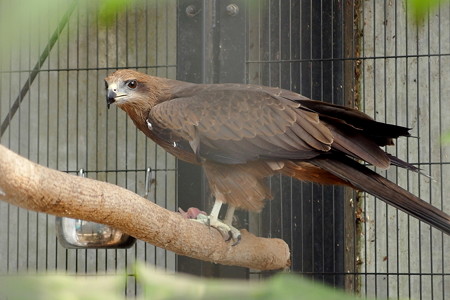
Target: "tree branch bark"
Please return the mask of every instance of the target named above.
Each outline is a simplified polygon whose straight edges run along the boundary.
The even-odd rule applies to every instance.
[[[86,220],[109,225],[141,240],[184,256],[226,265],[233,265],[262,270],[281,269],[290,266],[290,255],[288,246],[283,240],[262,238],[257,237],[243,230],[241,242],[236,246],[231,246],[232,243],[226,242],[218,231],[210,229],[206,226],[184,218],[178,213],[169,211],[145,199],[130,191],[112,184],[71,175],[44,167],[34,163],[20,156],[0,145],[0,200],[31,210],[59,216]]]

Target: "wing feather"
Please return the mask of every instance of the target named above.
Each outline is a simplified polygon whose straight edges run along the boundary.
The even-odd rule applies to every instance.
[[[201,156],[218,157],[228,161],[242,161],[242,157],[249,161],[263,157],[268,158],[308,158],[316,156],[319,151],[328,151],[333,141],[333,137],[328,127],[320,121],[318,115],[310,111],[299,109],[301,105],[291,101],[250,86],[232,89],[228,88],[221,89],[217,86],[206,86],[202,91],[198,87],[193,94],[184,93],[183,97],[174,99],[157,104],[150,112],[149,118],[152,122],[194,145]]]

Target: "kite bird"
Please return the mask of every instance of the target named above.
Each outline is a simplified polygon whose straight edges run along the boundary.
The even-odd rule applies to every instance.
[[[107,107],[114,103],[127,113],[137,127],[150,138],[179,159],[202,166],[212,192],[215,198],[215,203],[208,218],[203,218],[203,222],[230,234],[236,244],[240,238],[240,232],[231,225],[235,208],[256,211],[261,210],[265,199],[270,199],[271,195],[264,179],[273,174],[280,174],[315,183],[344,185],[367,192],[450,235],[450,216],[374,172],[357,161],[362,160],[374,166],[384,169],[394,165],[418,172],[417,168],[385,152],[379,147],[393,144],[393,140],[401,136],[409,136],[409,128],[377,122],[358,110],[311,100],[299,94],[278,88],[243,84],[196,84],[151,76],[132,70],[119,70],[105,78]],[[223,202],[228,204],[225,220],[220,221],[218,217]]]

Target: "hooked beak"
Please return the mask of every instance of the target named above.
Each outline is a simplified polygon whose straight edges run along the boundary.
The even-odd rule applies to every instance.
[[[108,89],[106,96],[107,108],[109,109],[111,104],[115,102],[116,101],[115,98],[117,97],[117,93],[110,89]]]

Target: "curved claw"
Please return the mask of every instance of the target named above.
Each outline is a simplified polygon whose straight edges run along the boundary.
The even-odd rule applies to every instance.
[[[239,230],[234,227],[214,218],[211,218],[207,216],[203,215],[199,215],[199,218],[195,219],[191,219],[194,221],[207,225],[207,226],[216,228],[222,235],[224,238],[227,237],[224,241],[228,242],[232,240],[235,242],[231,246],[235,246],[240,243],[241,237],[241,235]]]
[[[241,234],[239,234],[235,239],[236,241],[231,245],[234,246],[235,246],[239,244],[241,240]]]
[[[235,242],[231,245],[234,246],[235,246],[239,244],[241,240],[241,235],[239,230],[232,226],[230,226],[230,231],[228,233],[229,236],[226,242],[233,240]]]
[[[209,216],[200,211],[202,213],[198,213],[198,208],[196,211],[195,218],[193,220],[206,225],[209,227],[213,227],[217,229],[221,233],[224,238],[226,237],[226,242],[233,240],[234,242],[231,246],[235,246],[240,243],[241,237],[240,231],[231,225],[232,224],[235,207],[230,205],[228,207],[226,215],[224,221],[219,220],[218,217],[223,202],[216,198],[216,200]]]

